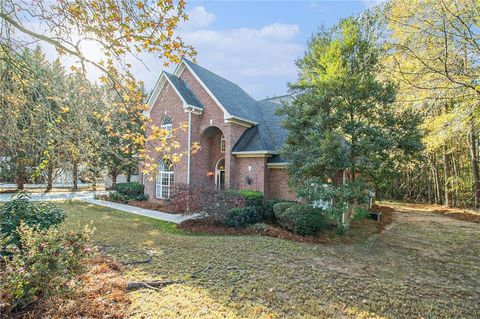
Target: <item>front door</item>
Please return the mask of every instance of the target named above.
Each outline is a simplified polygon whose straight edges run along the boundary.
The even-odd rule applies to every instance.
[[[224,189],[225,181],[225,171],[223,170],[218,170],[216,176],[216,189]]]
[[[216,189],[224,189],[225,185],[225,159],[223,158],[217,162],[215,169],[215,185]]]

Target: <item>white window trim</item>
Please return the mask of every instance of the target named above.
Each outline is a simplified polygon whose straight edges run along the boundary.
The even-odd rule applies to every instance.
[[[226,148],[225,137],[223,134],[220,139],[220,151],[221,153],[225,153]]]
[[[169,134],[164,138],[171,138],[172,136],[173,122],[170,116],[166,115],[162,118],[160,127],[164,130],[170,131],[169,132]],[[168,124],[164,124],[164,120],[168,119],[166,118],[170,119],[170,123]]]
[[[158,199],[169,199],[171,196],[171,188],[173,187],[174,181],[174,174],[173,167],[171,171],[161,171],[160,169],[165,167],[164,163],[163,165],[163,160],[161,160],[158,165],[158,171],[156,176],[155,191],[155,197]],[[163,184],[164,179],[168,180],[167,181],[167,184]],[[164,193],[166,193],[166,196],[164,196]]]

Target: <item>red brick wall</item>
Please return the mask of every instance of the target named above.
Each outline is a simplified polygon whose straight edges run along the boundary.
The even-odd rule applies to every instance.
[[[225,157],[225,184],[227,188],[256,190],[264,192],[266,197],[295,199],[294,193],[287,188],[288,177],[285,169],[268,169],[266,163],[267,158],[237,158],[230,152],[237,141],[247,128],[236,124],[225,123],[223,111],[209,95],[189,70],[185,69],[180,76],[204,105],[203,115],[192,114],[192,142],[199,142],[202,149],[191,157],[191,173],[190,180],[192,184],[213,186],[215,182],[215,176],[207,176],[208,172],[215,172],[215,165],[220,158]],[[151,111],[150,116],[153,123],[159,126],[163,116],[168,115],[172,118],[174,128],[183,122],[188,123],[188,115],[183,108],[183,103],[167,81]],[[174,165],[175,183],[185,184],[187,180],[187,156],[185,155],[180,162]],[[155,176],[141,176],[144,182],[146,191],[150,200],[155,201]],[[178,152],[186,151],[188,143],[188,130],[184,131],[178,131],[175,137],[182,147]],[[220,138],[223,133],[225,137],[226,150],[224,154],[220,152]],[[205,130],[213,125],[216,129],[213,134],[208,135],[204,134]],[[154,150],[156,143],[148,143],[147,150]],[[252,178],[252,183],[248,185],[245,178],[248,174]],[[161,154],[154,154],[157,161],[161,158]]]
[[[266,180],[268,185],[268,171],[266,168],[266,162],[267,158],[263,157],[250,157],[246,158],[242,157],[236,159],[237,164],[236,168],[237,184],[237,188],[242,189],[246,189],[260,191],[265,193],[265,182]],[[248,176],[250,179],[252,184],[248,184],[246,178]]]
[[[184,112],[183,103],[169,83],[167,82],[160,93],[151,110],[150,115],[151,120],[150,125],[160,126],[162,118],[167,115],[172,119],[173,127],[174,129],[179,127],[181,123],[188,123],[188,114]],[[186,183],[187,175],[187,165],[186,156],[179,163],[174,164],[174,175],[175,183]],[[147,175],[142,177],[145,187],[145,191],[151,201],[158,201],[155,197],[155,176]],[[174,139],[179,142],[182,146],[186,147],[188,144],[188,132],[183,130],[176,130],[174,134]],[[146,148],[148,152],[155,160],[157,162],[162,158],[162,154],[155,152],[155,147],[160,143],[153,141],[147,143]]]
[[[297,199],[294,190],[288,187],[288,174],[286,169],[274,168],[269,168],[269,182],[267,188],[267,196],[272,199],[282,199],[295,200]]]
[[[199,116],[193,116],[192,127],[192,141],[199,141],[204,148],[199,154],[192,156],[192,171],[191,180],[203,181],[209,184],[214,184],[214,177],[206,177],[208,171],[215,171],[215,165],[219,158],[225,156],[226,167],[225,174],[225,183],[227,188],[237,188],[237,181],[235,177],[235,169],[236,161],[235,157],[231,154],[231,150],[237,141],[247,128],[239,125],[229,123],[225,123],[223,111],[216,103],[188,69],[185,69],[180,76],[200,100],[204,106],[203,114]],[[217,141],[213,141],[210,145],[212,151],[208,152],[204,150],[208,145],[202,145],[202,134],[207,128],[212,126],[216,127],[225,135],[226,149],[225,154],[219,154],[220,134]],[[210,156],[205,154],[210,152]]]

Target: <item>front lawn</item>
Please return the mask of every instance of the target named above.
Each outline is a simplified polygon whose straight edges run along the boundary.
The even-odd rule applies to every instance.
[[[95,236],[97,243],[121,262],[130,262],[153,257],[149,263],[126,266],[123,273],[127,280],[178,280],[182,282],[157,290],[139,290],[132,293],[131,317],[138,318],[373,318],[476,318],[480,310],[480,225],[425,212],[421,214],[406,211],[395,215],[395,221],[382,233],[358,244],[329,246],[301,243],[255,235],[221,236],[188,234],[172,224],[88,204],[74,202],[59,204],[69,213],[64,227],[79,229],[80,225],[91,222],[97,229]]]

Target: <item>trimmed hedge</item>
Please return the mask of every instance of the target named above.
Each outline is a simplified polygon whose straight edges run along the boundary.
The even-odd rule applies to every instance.
[[[112,196],[117,198],[113,200],[127,201],[130,200],[140,200],[138,201],[149,199],[144,193],[144,186],[137,182],[128,182],[126,183],[118,183],[113,186],[113,190],[115,190],[120,196]],[[110,193],[111,197],[114,193]]]
[[[292,201],[280,199],[271,199],[269,200],[264,202],[263,211],[263,218],[272,220],[275,216],[273,206],[278,203],[293,203],[293,204],[297,203],[296,201]]]
[[[282,205],[283,203],[274,205],[275,215],[279,224],[284,228],[291,231],[296,234],[303,235],[315,235],[324,227],[325,223],[324,217],[322,209],[311,207],[313,206],[302,204],[290,205],[290,207],[286,207],[289,205]]]
[[[236,190],[234,192],[246,199],[247,205],[248,206],[256,207],[262,210],[264,198],[264,194],[263,193],[259,191],[247,190]]]
[[[245,227],[251,224],[255,224],[261,220],[261,214],[256,207],[248,206],[247,207],[237,208],[233,208],[228,211],[223,221],[223,223],[225,226],[238,228]]]
[[[275,217],[277,217],[277,215],[284,213],[287,209],[296,204],[295,202],[291,202],[283,201],[273,205],[272,208],[274,212]]]

